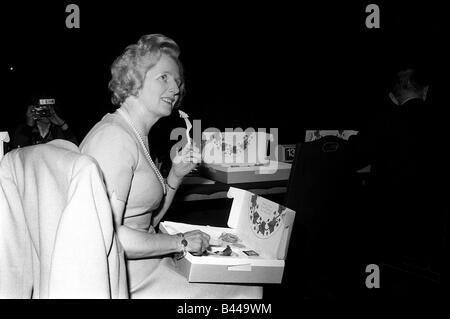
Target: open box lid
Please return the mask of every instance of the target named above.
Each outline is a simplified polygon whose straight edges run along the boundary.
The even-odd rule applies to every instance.
[[[295,212],[290,209],[255,194],[238,188],[230,187],[227,196],[234,199],[232,205],[227,225],[231,228],[234,229],[239,238],[248,246],[257,248],[260,254],[266,258],[271,259],[285,259],[294,222]]]

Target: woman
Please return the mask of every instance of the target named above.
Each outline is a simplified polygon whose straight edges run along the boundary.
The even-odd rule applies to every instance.
[[[154,229],[167,211],[184,176],[192,170],[200,160],[200,155],[197,149],[188,145],[183,148],[172,161],[172,167],[165,181],[149,156],[148,132],[160,118],[170,115],[174,108],[179,105],[184,92],[183,68],[178,58],[179,48],[174,41],[162,35],[153,34],[144,36],[136,44],[128,46],[125,51],[113,64],[111,70],[113,76],[108,86],[113,93],[112,102],[119,107],[115,113],[106,115],[87,135],[80,147],[83,152],[92,156],[97,160],[104,175],[106,185],[109,195],[117,229],[118,236],[127,257],[127,268],[131,298],[261,298],[263,288],[248,286],[209,284],[191,284],[174,270],[174,263],[171,254],[186,251],[199,255],[209,246],[209,235],[197,230],[185,233],[181,236],[156,233]]]

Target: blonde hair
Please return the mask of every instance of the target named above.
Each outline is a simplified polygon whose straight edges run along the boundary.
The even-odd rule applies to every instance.
[[[111,99],[113,104],[117,106],[121,105],[128,96],[136,96],[139,90],[141,89],[144,82],[146,73],[158,62],[163,53],[173,58],[179,68],[181,83],[179,88],[180,94],[176,107],[178,107],[180,104],[185,92],[184,85],[183,67],[179,59],[180,50],[175,41],[161,34],[150,34],[142,36],[136,44],[129,45],[125,50],[113,63],[111,67],[111,73],[112,77],[108,86],[112,93]]]

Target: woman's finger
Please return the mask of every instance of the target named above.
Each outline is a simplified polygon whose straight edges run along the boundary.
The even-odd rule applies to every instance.
[[[183,148],[183,154],[192,153],[200,153],[200,152],[199,148],[192,144],[186,144]]]
[[[193,162],[197,163],[201,162],[201,154],[196,153],[192,152],[188,152],[190,153],[186,153],[182,155],[181,155],[183,159],[183,162]]]
[[[185,238],[187,236],[198,236],[205,239],[205,241],[209,242],[210,238],[210,237],[207,233],[203,232],[202,231],[197,229],[198,230],[189,231],[185,233],[184,234]]]
[[[200,163],[202,159],[201,154],[193,154],[193,161],[196,163]]]

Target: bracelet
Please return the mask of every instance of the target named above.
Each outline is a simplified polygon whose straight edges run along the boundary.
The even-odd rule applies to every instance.
[[[64,120],[63,124],[57,126],[61,127],[67,124],[66,123]]]
[[[175,191],[177,190],[177,188],[172,186],[168,183],[167,178],[165,182],[167,186],[171,189]]]
[[[176,234],[176,235],[182,238],[181,243],[182,251],[175,254],[175,259],[178,260],[179,260],[185,257],[187,253],[187,247],[188,243],[186,239],[184,238],[184,234],[180,233]]]

